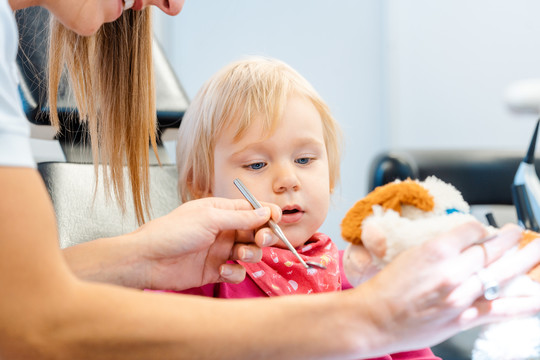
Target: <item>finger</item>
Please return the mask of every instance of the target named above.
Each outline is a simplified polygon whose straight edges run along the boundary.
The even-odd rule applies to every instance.
[[[269,227],[262,225],[264,226],[260,228],[256,232],[254,236],[253,231],[238,231],[235,241],[238,243],[254,243],[261,247],[266,247],[275,245],[280,239],[274,233]]]
[[[372,253],[379,258],[383,258],[386,253],[387,247],[385,234],[374,224],[368,223],[363,227],[362,232],[362,242],[366,249]]]
[[[199,201],[209,201],[213,206],[215,208],[226,210],[252,210],[253,208],[251,204],[247,200],[243,199],[230,199],[214,197],[209,197],[211,198],[207,198],[196,200]],[[265,202],[261,202],[261,205],[266,208],[269,208],[271,212],[271,218],[275,221],[279,223],[281,219],[281,208],[274,204]]]
[[[528,250],[519,250],[509,253],[495,261],[493,264],[482,270],[482,276],[502,285],[518,275],[524,274],[536,265],[540,259],[540,238],[532,241],[526,248]],[[482,279],[473,272],[464,282],[453,291],[450,297],[456,301],[459,299],[476,299],[483,295],[484,289],[484,285]],[[511,231],[506,234],[508,237],[512,237]]]
[[[244,262],[252,263],[256,263],[262,260],[262,249],[256,245],[240,244],[236,244],[233,248],[232,253],[231,260],[240,260]]]
[[[270,203],[262,202],[261,205],[265,207],[269,207],[271,211],[271,218],[277,223],[279,223],[281,221],[282,211],[280,207],[274,204]]]
[[[540,262],[540,238],[537,238],[530,243],[524,248],[516,251],[505,256],[491,265],[487,269],[493,278],[502,283],[503,283],[516,276],[516,275],[525,274]]]
[[[280,239],[275,235],[271,229],[266,226],[263,226],[254,233],[253,230],[249,230],[237,231],[235,242],[240,243],[248,244],[249,243],[254,243],[261,247],[266,247],[275,245]]]
[[[258,246],[262,247],[266,247],[275,245],[279,240],[279,239],[269,227],[264,227],[260,229],[255,233],[255,242]]]
[[[517,317],[534,315],[540,312],[540,295],[523,297],[514,297],[500,298],[496,300],[490,301],[482,299],[477,300],[472,306],[467,309],[458,317],[457,321],[465,328],[469,328],[485,324],[491,322],[506,320]]]
[[[535,267],[530,271],[529,270],[528,276],[533,280],[537,282],[540,282],[540,265],[538,265]]]
[[[214,209],[213,224],[215,226],[220,230],[253,230],[265,224],[270,218],[272,214],[270,207],[264,207],[254,210],[238,210],[218,209]]]
[[[446,232],[424,244],[428,251],[439,256],[443,259],[455,255],[459,254],[459,253],[487,235],[487,231],[484,225],[476,221],[471,221],[460,225],[447,232]]]
[[[520,241],[522,230],[517,225],[509,224],[504,226],[501,230],[496,233],[494,238],[478,245],[475,245],[470,248],[479,247],[484,251],[484,264],[487,266],[503,256],[506,252],[515,246]]]
[[[347,261],[351,270],[359,272],[365,269],[366,265],[372,264],[372,258],[369,252],[363,246],[359,245],[349,245],[346,249],[343,256]]]
[[[509,224],[505,226],[493,236],[491,240],[476,244],[469,247],[463,251],[456,261],[459,261],[460,266],[456,266],[456,274],[464,281],[473,274],[492,263],[503,256],[504,254],[518,243],[521,236],[521,229],[517,226]]]
[[[378,270],[373,264],[371,255],[362,245],[349,245],[346,249],[343,256],[343,264],[345,275],[351,285],[356,286],[374,276]]]
[[[241,282],[245,279],[246,274],[246,270],[241,265],[237,264],[231,264],[227,263],[221,265],[219,270],[220,276],[217,282],[225,282],[230,283],[237,284]]]

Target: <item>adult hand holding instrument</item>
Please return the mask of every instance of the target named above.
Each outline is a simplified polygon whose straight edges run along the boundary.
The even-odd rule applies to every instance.
[[[302,265],[306,268],[315,267],[323,269],[327,268],[322,264],[310,261],[304,261],[289,241],[279,226],[271,219],[267,222],[269,226],[272,230],[285,244],[288,248],[298,259]],[[241,181],[241,180],[237,178],[233,182],[235,185],[246,199],[252,206],[255,209],[261,208],[262,206],[255,198]]]

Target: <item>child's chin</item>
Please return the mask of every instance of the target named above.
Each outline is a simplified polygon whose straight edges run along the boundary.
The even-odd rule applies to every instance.
[[[280,240],[278,240],[277,244],[274,245],[274,247],[284,249],[288,249],[288,247]],[[296,249],[297,249],[305,244],[305,242],[298,244],[293,242],[289,240],[290,241],[292,246]]]
[[[288,240],[295,249],[297,249],[305,245],[309,239],[308,237],[307,239],[303,238],[299,239],[295,236],[290,235],[286,235]],[[288,249],[288,248],[284,242],[280,240],[278,240],[278,242],[273,246],[275,247],[284,249]]]

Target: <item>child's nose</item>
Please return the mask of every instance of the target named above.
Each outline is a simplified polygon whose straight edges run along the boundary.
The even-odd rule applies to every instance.
[[[300,185],[299,180],[294,170],[291,166],[280,166],[276,171],[274,180],[273,184],[274,192],[278,193],[293,190],[298,190]]]

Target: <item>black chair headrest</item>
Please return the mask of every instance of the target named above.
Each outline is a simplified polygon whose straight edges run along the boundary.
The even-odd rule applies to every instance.
[[[455,186],[462,194],[465,200],[471,205],[480,204],[494,204],[509,205],[513,204],[511,193],[511,185],[517,169],[526,152],[512,151],[472,150],[402,150],[384,152],[380,154],[372,161],[369,177],[369,192],[378,186],[383,185],[396,179],[402,180],[409,178],[422,180],[431,175],[435,176]],[[540,165],[540,160],[536,160],[537,170]]]

